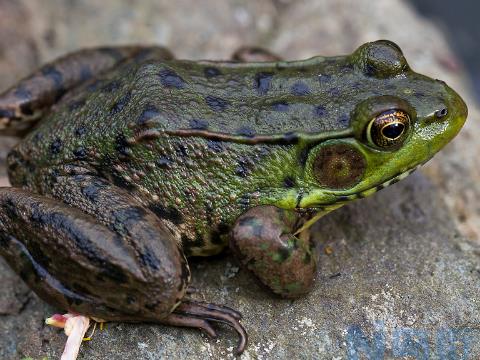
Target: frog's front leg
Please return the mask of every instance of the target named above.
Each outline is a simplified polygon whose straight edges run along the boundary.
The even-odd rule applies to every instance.
[[[232,231],[230,244],[231,248],[243,266],[252,271],[260,281],[275,293],[288,298],[295,298],[307,293],[312,287],[316,270],[316,259],[307,230],[295,236],[296,231],[301,227],[302,221],[297,213],[272,206],[260,206],[251,209],[237,219]]]
[[[137,61],[143,61],[147,59],[172,59],[173,55],[166,49],[162,47],[128,46],[115,46],[113,47],[100,47],[81,50],[63,56],[43,66],[37,71],[27,77],[0,95],[0,130],[1,134],[21,135],[28,131],[48,109],[58,102],[66,93],[90,80],[128,60]]]
[[[57,307],[72,312],[106,320],[127,321],[145,321],[200,328],[212,335],[216,335],[209,322],[227,323],[241,334],[240,351],[245,347],[246,334],[239,322],[239,314],[229,308],[190,301],[183,299],[190,277],[189,268],[178,242],[158,217],[127,192],[98,177],[78,174],[74,175],[56,176],[48,197],[17,188],[0,188],[0,252],[10,265],[43,300]]]

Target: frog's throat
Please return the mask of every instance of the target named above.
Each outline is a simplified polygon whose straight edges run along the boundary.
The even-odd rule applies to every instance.
[[[397,175],[382,183],[369,189],[359,192],[353,194],[345,195],[336,195],[338,200],[334,202],[321,204],[316,205],[314,208],[317,209],[317,213],[313,217],[308,220],[296,231],[294,235],[297,235],[305,230],[309,228],[317,221],[324,216],[332,211],[341,207],[347,203],[354,200],[370,196],[379,191],[405,178],[412,173],[417,170],[420,165],[418,165],[410,169]]]
[[[394,184],[399,181],[404,179],[418,169],[419,165],[417,165],[410,169],[397,175],[382,183],[365,190],[352,194],[346,195],[342,195],[338,196],[339,200],[347,202],[353,200],[370,196],[379,191],[389,186]]]
[[[299,210],[313,208],[321,212],[329,212],[351,201],[367,197],[405,178],[416,170],[417,170],[421,163],[409,169],[404,172],[400,173],[381,183],[365,190],[359,191],[349,194],[344,191],[339,191],[337,192],[319,189],[318,193],[312,192],[298,198],[297,203],[296,210]],[[329,200],[316,202],[312,201],[317,197],[324,197],[326,196]]]
[[[334,130],[315,133],[291,132],[268,135],[261,135],[261,134],[252,136],[240,135],[234,135],[225,133],[206,130],[194,129],[178,129],[174,130],[159,130],[159,136],[161,132],[171,136],[188,137],[200,137],[216,141],[232,142],[244,144],[249,144],[253,145],[258,144],[269,144],[286,145],[302,143],[307,144],[316,143],[330,139],[335,139],[351,137],[355,134],[352,129]]]

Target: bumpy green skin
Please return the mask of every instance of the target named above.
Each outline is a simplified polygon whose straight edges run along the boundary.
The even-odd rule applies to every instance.
[[[34,123],[36,107],[47,111],[38,124],[11,152],[8,159],[9,173],[13,186],[23,189],[20,195],[3,189],[0,198],[3,227],[3,255],[14,265],[18,255],[13,249],[12,235],[30,250],[36,246],[26,238],[37,230],[9,204],[18,197],[26,198],[25,204],[38,207],[44,196],[57,199],[77,209],[71,211],[62,207],[61,214],[69,216],[79,209],[90,216],[88,222],[106,225],[110,230],[109,237],[120,234],[120,244],[125,244],[136,259],[149,254],[141,248],[146,234],[162,228],[163,240],[175,264],[170,276],[174,283],[157,287],[152,293],[160,294],[169,287],[169,299],[158,298],[168,303],[158,311],[159,319],[173,309],[184,294],[189,275],[183,255],[205,256],[219,253],[228,243],[233,228],[233,247],[243,263],[274,291],[282,295],[295,296],[309,290],[315,269],[314,260],[308,260],[311,244],[294,234],[305,229],[319,216],[357,198],[365,197],[400,179],[428,160],[457,134],[466,119],[467,109],[460,97],[444,83],[412,72],[397,45],[386,40],[363,45],[351,55],[330,58],[316,57],[307,60],[245,63],[172,60],[166,49],[143,53],[137,49],[121,52],[105,51],[98,57],[113,56],[115,65],[102,67],[80,81],[78,69],[67,86],[63,86],[62,73],[53,66],[40,72],[56,91],[35,104],[29,101],[33,94],[42,93],[37,87],[38,82],[25,81],[0,98],[0,128],[22,130],[25,118]],[[383,149],[370,142],[366,133],[371,119],[386,110],[401,110],[409,115],[411,122],[405,141],[394,149]],[[277,242],[284,233],[297,248],[285,258],[274,256],[265,264],[266,255],[285,245]],[[126,314],[115,318],[135,318],[135,310],[126,298],[104,302]],[[162,277],[157,273],[151,275],[130,275],[122,287],[127,288]],[[143,223],[141,239],[132,243],[133,233],[124,225],[133,219]],[[115,313],[92,305],[80,309],[98,315]],[[254,241],[246,235],[252,228],[246,217],[261,228]],[[48,253],[48,246],[55,246],[55,237],[50,237],[42,251],[30,251],[30,256]],[[96,195],[103,190],[116,200],[108,206]],[[297,217],[284,230],[278,219]],[[135,209],[117,213],[127,202],[135,202]],[[142,305],[141,319],[153,317],[152,312]],[[75,241],[75,233],[58,234],[66,241]],[[168,259],[159,247],[157,259],[161,265]],[[76,252],[84,249],[67,249],[65,260]],[[102,294],[91,289],[96,301],[103,301]],[[272,213],[271,205],[291,214]],[[85,59],[79,62],[92,72],[92,65]],[[14,225],[20,215],[25,231]],[[51,269],[62,274],[62,284],[68,283],[68,277],[59,270]],[[88,237],[89,244],[97,246],[93,237]],[[110,262],[108,252],[101,261]],[[83,282],[95,282],[93,275]],[[138,265],[141,272],[148,262]],[[161,271],[150,262],[151,270]],[[80,305],[93,300],[81,299]],[[443,108],[449,114],[438,115]],[[74,64],[67,59],[61,64]],[[255,210],[259,205],[268,210]],[[116,210],[104,212],[109,206]],[[46,221],[48,227],[56,221]],[[175,242],[177,251],[169,244]]]
[[[127,189],[144,204],[175,224],[187,255],[211,255],[222,250],[227,240],[224,236],[239,215],[254,206],[266,204],[289,209],[315,207],[337,202],[342,196],[356,194],[373,188],[387,180],[426,161],[459,131],[465,118],[465,106],[457,95],[443,83],[415,73],[409,69],[402,55],[386,43],[364,45],[351,56],[331,58],[316,57],[305,61],[243,64],[178,61],[127,63],[99,78],[97,83],[82,89],[65,101],[16,147],[9,160],[12,185],[25,187],[39,193],[48,193],[51,186],[50,172],[67,164],[74,164],[92,171]],[[415,124],[410,140],[396,152],[381,152],[360,141],[362,134],[354,135],[355,127],[361,133],[371,114],[354,116],[363,100],[391,94],[407,101],[416,112]],[[361,182],[351,188],[338,191],[320,188],[312,172],[311,163],[320,147],[333,142],[350,144],[359,150],[367,159],[367,168]],[[184,137],[169,135],[164,131],[194,128],[247,137],[254,135],[284,135],[291,144],[242,144],[196,136]],[[448,118],[436,121],[434,112],[445,107],[449,110]],[[353,130],[351,135],[332,141],[338,131]],[[317,134],[323,136],[322,141],[308,141],[303,135]]]

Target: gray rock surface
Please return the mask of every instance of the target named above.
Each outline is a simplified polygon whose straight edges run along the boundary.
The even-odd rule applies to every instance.
[[[321,266],[314,291],[306,298],[292,302],[276,298],[256,284],[249,274],[237,268],[233,259],[227,256],[195,261],[193,285],[200,290],[194,297],[229,305],[245,313],[243,322],[250,334],[250,343],[243,359],[307,358],[330,359],[361,359],[366,351],[372,359],[416,358],[421,359],[480,359],[480,208],[480,166],[474,155],[480,153],[478,111],[467,91],[461,68],[437,29],[414,13],[402,1],[334,0],[329,1],[239,0],[197,2],[192,0],[127,2],[86,0],[80,1],[47,0],[35,2],[26,0],[0,0],[0,88],[4,88],[39,64],[72,49],[103,44],[135,42],[166,44],[181,58],[227,58],[239,45],[256,44],[265,46],[288,58],[300,58],[318,54],[331,55],[350,52],[362,42],[388,37],[400,44],[414,70],[445,80],[465,97],[470,109],[470,119],[458,138],[418,173],[370,198],[348,205],[325,218],[315,227]],[[152,325],[108,324],[106,331],[96,333],[93,342],[84,343],[80,359],[232,358],[236,337],[228,328],[222,329],[219,340],[210,340],[196,331]],[[66,339],[62,332],[43,326],[43,319],[56,310],[36,299],[0,259],[0,359],[58,357]],[[2,138],[0,142],[0,156],[4,156],[15,140]],[[0,173],[0,184],[6,184],[3,166]]]

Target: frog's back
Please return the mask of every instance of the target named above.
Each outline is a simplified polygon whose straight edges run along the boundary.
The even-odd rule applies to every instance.
[[[305,61],[261,63],[199,62],[179,60],[136,62],[127,63],[67,94],[40,123],[17,147],[17,154],[28,157],[40,167],[54,163],[65,163],[89,157],[89,147],[95,147],[95,152],[123,151],[128,137],[146,128],[154,128],[161,131],[192,130],[249,137],[257,135],[287,134],[297,131],[308,133],[329,131],[348,127],[350,109],[343,104],[339,113],[334,94],[346,96],[351,87],[343,86],[338,73],[352,74],[353,70],[344,57],[328,60],[318,57]]]

